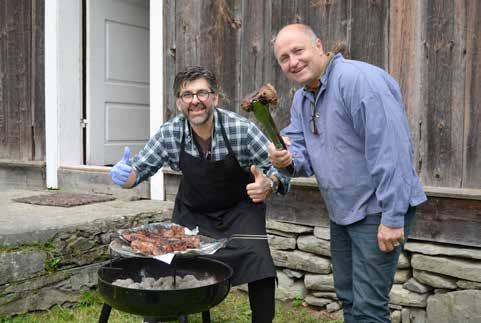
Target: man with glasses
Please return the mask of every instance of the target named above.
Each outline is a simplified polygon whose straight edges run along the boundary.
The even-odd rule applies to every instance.
[[[219,239],[233,237],[226,246],[210,257],[228,263],[234,270],[232,285],[248,283],[249,297],[252,313],[252,322],[272,322],[275,312],[274,294],[276,270],[268,247],[265,224],[266,205],[262,202],[272,193],[286,194],[289,188],[289,178],[279,173],[269,162],[267,149],[268,139],[253,123],[238,114],[218,108],[219,98],[219,91],[215,75],[204,67],[190,67],[176,75],[173,88],[177,98],[176,105],[181,114],[163,124],[137,156],[130,160],[130,151],[126,148],[123,158],[110,170],[113,182],[125,188],[133,187],[154,174],[164,165],[169,165],[173,170],[182,171],[183,176],[174,206],[173,222],[191,228],[198,227],[201,234]]]
[[[282,131],[288,142],[288,150],[276,150],[273,145],[269,146],[270,158],[274,166],[283,169],[293,164],[294,176],[316,176],[331,222],[331,254],[333,267],[334,283],[338,297],[343,302],[345,322],[390,322],[388,302],[399,255],[411,220],[414,215],[415,207],[427,199],[412,164],[413,152],[410,134],[399,87],[396,81],[383,70],[367,63],[346,59],[340,54],[324,52],[321,41],[309,26],[294,23],[281,29],[274,42],[274,54],[285,76],[303,86],[295,93],[291,108],[291,123]]]

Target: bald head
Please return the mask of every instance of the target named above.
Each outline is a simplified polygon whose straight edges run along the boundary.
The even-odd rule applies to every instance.
[[[327,58],[323,51],[322,44],[320,40],[314,32],[309,26],[302,24],[292,24],[284,27],[279,31],[273,43],[274,53],[279,64],[284,74],[290,79],[302,85],[314,85],[318,83],[322,67]]]
[[[299,33],[307,37],[312,40],[313,44],[317,41],[318,37],[315,33],[310,26],[303,24],[291,24],[283,27],[277,34],[274,40],[274,45],[278,38],[283,36],[281,35],[285,34],[290,33]]]

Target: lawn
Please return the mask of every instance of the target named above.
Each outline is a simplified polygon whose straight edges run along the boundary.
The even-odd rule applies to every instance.
[[[98,322],[98,318],[101,310],[102,302],[100,297],[97,293],[93,292],[84,294],[82,302],[78,305],[72,308],[57,306],[45,312],[34,313],[7,318],[0,317],[0,322],[5,323],[61,323],[74,322],[91,323]],[[220,322],[247,323],[251,322],[247,294],[236,290],[232,290],[223,302],[211,310],[211,318],[212,322]],[[302,306],[302,302],[298,301],[287,303],[277,302],[276,307],[276,317],[274,322],[279,323],[291,323],[295,322],[310,323],[341,323],[342,321],[331,319],[324,313]],[[142,322],[142,317],[125,313],[116,310],[112,310],[108,323],[117,323]],[[202,323],[200,314],[189,316],[189,323]]]

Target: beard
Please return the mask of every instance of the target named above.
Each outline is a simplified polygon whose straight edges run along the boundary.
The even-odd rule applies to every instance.
[[[192,110],[198,111],[202,111],[202,113],[201,114],[191,115],[191,113],[189,113],[189,108],[181,111],[184,115],[189,121],[191,125],[198,126],[204,125],[206,123],[210,120],[213,114],[213,107],[207,107],[202,103],[198,103]]]

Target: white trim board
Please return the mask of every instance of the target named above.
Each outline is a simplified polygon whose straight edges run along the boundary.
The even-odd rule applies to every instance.
[[[46,182],[47,188],[58,189],[58,169],[60,165],[82,165],[82,135],[81,126],[82,94],[82,0],[50,0],[45,2],[45,114],[46,148]]]
[[[45,119],[46,151],[46,184],[47,188],[58,189],[58,177],[57,172],[59,159],[58,154],[58,114],[57,81],[57,29],[58,7],[58,0],[53,0],[45,2]]]
[[[163,1],[154,0],[150,0],[150,136],[154,135],[160,125],[164,122],[163,117],[163,30]],[[162,170],[150,178],[151,199],[156,200],[165,200],[164,174]]]

